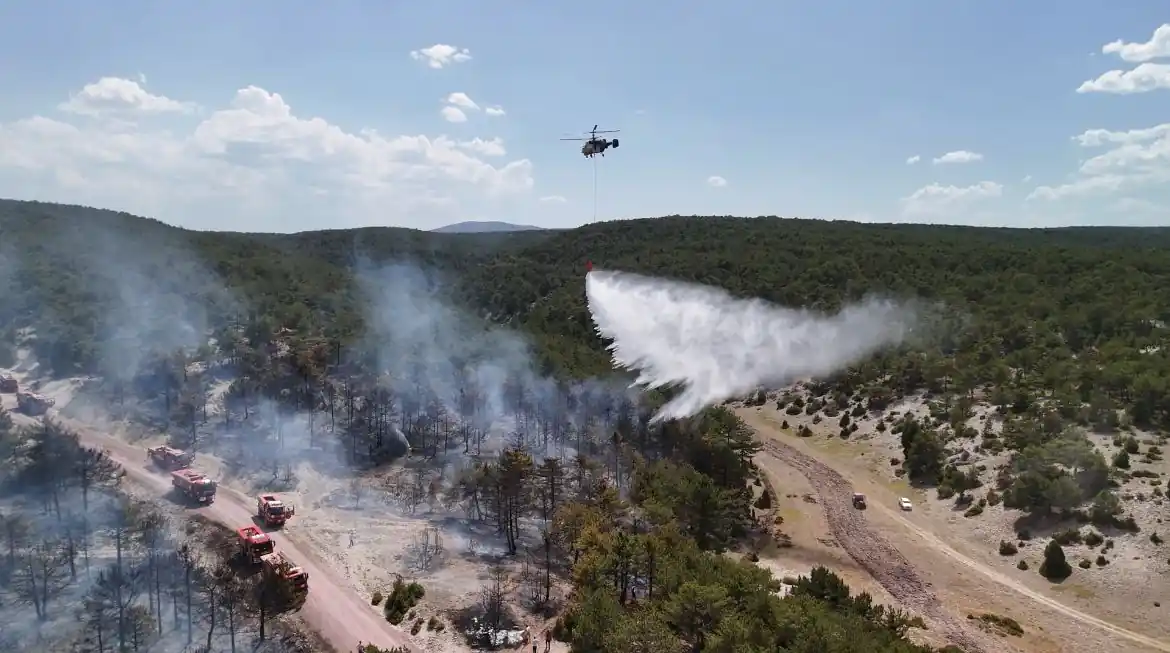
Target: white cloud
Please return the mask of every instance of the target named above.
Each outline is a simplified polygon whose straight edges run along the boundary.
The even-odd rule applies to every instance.
[[[1083,82],[1077,89],[1077,93],[1086,93],[1095,92],[1126,95],[1170,88],[1170,64],[1142,63],[1129,71],[1117,70],[1111,70],[1104,73],[1095,79]]]
[[[1028,183],[1032,181],[1033,177],[1029,174],[1030,175],[1026,175],[1021,179],[1022,183]]]
[[[1072,138],[1084,147],[1097,147],[1111,143],[1128,144],[1145,142],[1170,136],[1170,122],[1149,128],[1124,131],[1114,131],[1102,129],[1090,129]]]
[[[446,100],[447,103],[455,106],[471,110],[478,110],[479,106],[467,94],[460,92],[456,92],[449,95]]]
[[[1149,61],[1156,58],[1165,58],[1170,57],[1170,22],[1156,28],[1150,40],[1143,43],[1137,43],[1125,42],[1119,39],[1107,44],[1100,51],[1105,54],[1116,54],[1124,61],[1137,63]]]
[[[498,137],[488,140],[484,140],[477,137],[470,141],[459,142],[460,147],[480,154],[486,156],[504,156],[506,153],[503,140]]]
[[[945,154],[932,160],[933,164],[967,163],[980,161],[984,158],[982,154],[964,150],[946,152]]]
[[[502,141],[457,142],[443,136],[384,136],[371,129],[349,131],[321,117],[299,117],[280,95],[251,85],[238,91],[228,106],[213,111],[183,130],[171,119],[164,130],[145,117],[189,104],[168,98],[130,94],[131,101],[118,105],[134,120],[119,123],[38,115],[0,125],[0,196],[84,204],[154,216],[190,227],[283,231],[299,229],[393,223],[430,228],[465,215],[459,208],[530,192],[533,186],[532,163],[525,158],[494,166],[474,154],[503,154]],[[133,82],[121,81],[104,87],[130,89]],[[67,105],[71,111],[88,106],[84,101]],[[73,97],[91,97],[83,91]]]
[[[1065,184],[1037,187],[1027,198],[1031,200],[1053,200],[1115,193],[1159,186],[1170,182],[1170,122],[1147,128],[1122,131],[1090,129],[1072,138],[1082,146],[1092,148],[1109,147],[1105,151],[1084,161],[1072,180]]]
[[[558,195],[552,195],[548,196],[540,197],[540,201],[546,203],[558,203],[556,204],[566,203],[567,199],[565,197]]]
[[[455,63],[462,63],[472,59],[469,49],[443,44],[438,44],[410,52],[411,58],[417,61],[425,61],[430,68],[440,69]]]
[[[970,186],[960,187],[951,185],[945,186],[935,183],[920,188],[902,200],[904,214],[917,216],[950,214],[968,208],[974,203],[1002,196],[1003,188],[1001,184],[990,181],[983,181]]]
[[[140,75],[140,82],[114,77],[103,77],[96,82],[85,85],[80,92],[72,95],[69,100],[57,106],[60,110],[75,114],[93,116],[117,114],[128,112],[136,112],[142,114],[191,113],[197,109],[195,103],[181,102],[147,92],[142,86],[145,82],[145,77]]]
[[[505,111],[502,107],[498,106],[490,106],[485,109],[485,113],[489,116],[496,117],[503,116],[505,115]]]
[[[921,160],[921,155],[914,155],[906,159],[906,165],[913,165],[917,163]]]
[[[440,110],[440,115],[449,122],[456,123],[463,123],[467,121],[467,114],[457,107],[448,105],[444,107]]]
[[[721,188],[726,187],[728,183],[726,179],[720,176],[710,176],[707,180],[707,184],[712,187],[717,188]]]

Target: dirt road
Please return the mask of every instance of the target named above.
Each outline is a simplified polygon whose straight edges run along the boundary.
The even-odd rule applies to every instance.
[[[764,453],[802,472],[820,496],[826,519],[835,537],[850,556],[900,602],[936,622],[953,642],[971,652],[996,650],[997,646],[981,644],[984,637],[969,630],[966,625],[944,610],[927,582],[923,581],[911,563],[881,535],[869,527],[864,513],[851,506],[852,484],[828,465],[784,442],[774,430],[751,414],[740,414],[758,432]],[[876,498],[869,505],[889,521],[893,521],[910,532],[931,550],[999,585],[1083,625],[1106,633],[1112,638],[1121,638],[1155,651],[1170,652],[1170,644],[1120,627],[1065,605],[1030,588],[959,552],[928,531]]]
[[[337,581],[334,571],[315,554],[310,547],[285,533],[278,533],[273,536],[279,550],[284,551],[309,573],[310,592],[300,612],[304,620],[341,653],[356,651],[359,643],[374,644],[382,648],[405,647],[411,651],[419,651],[406,634],[386,621],[358,594]],[[54,415],[62,424],[77,432],[83,445],[106,450],[115,461],[122,465],[133,482],[157,491],[160,498],[172,490],[169,477],[156,471],[149,465],[143,448],[131,445],[76,421]],[[254,499],[221,485],[218,489],[215,502],[208,506],[192,510],[233,529],[252,523]],[[14,419],[28,424],[34,420],[13,412]]]
[[[846,479],[818,461],[789,446],[771,439],[762,439],[764,452],[801,471],[816,491],[833,535],[854,561],[883,586],[899,603],[934,622],[949,640],[970,653],[985,653],[995,648],[985,645],[983,636],[969,631],[949,613],[943,610],[929,583],[922,579],[908,560],[879,534],[870,529],[862,512],[851,506],[852,487]]]

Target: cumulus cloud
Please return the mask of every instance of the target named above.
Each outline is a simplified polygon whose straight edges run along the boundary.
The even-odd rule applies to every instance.
[[[450,122],[467,122],[467,112],[475,112],[481,110],[481,106],[470,98],[465,92],[455,92],[448,95],[445,101],[447,105],[441,111],[441,115]],[[486,115],[494,117],[506,115],[503,108],[498,106],[490,106],[482,109]]]
[[[0,196],[86,204],[153,216],[192,227],[284,231],[297,229],[391,223],[429,228],[464,216],[461,208],[532,191],[532,163],[525,158],[494,166],[478,156],[504,156],[502,140],[457,142],[444,136],[407,135],[385,136],[372,129],[350,131],[321,117],[299,117],[281,95],[253,85],[238,90],[227,106],[191,113],[191,103],[149,93],[140,82],[104,78],[72,95],[56,115],[36,115],[0,125]],[[95,113],[116,112],[118,121],[88,119]]]
[[[1077,89],[1077,93],[1088,93],[1093,92],[1126,95],[1170,88],[1170,64],[1143,63],[1129,71],[1117,70],[1111,70],[1104,73],[1095,79],[1083,82]]]
[[[479,106],[466,94],[461,92],[450,93],[446,100],[447,103],[458,107],[473,110],[478,110]]]
[[[1003,188],[1001,184],[990,181],[982,181],[974,185],[963,187],[934,183],[920,188],[901,200],[904,214],[911,216],[943,216],[967,209],[978,202],[1002,196]]]
[[[906,165],[913,165],[917,163],[921,160],[921,155],[913,155],[906,160]]]
[[[1118,39],[1103,46],[1101,52],[1105,54],[1115,54],[1123,61],[1139,64],[1130,70],[1115,69],[1104,72],[1096,78],[1083,82],[1077,89],[1077,93],[1104,93],[1124,95],[1148,92],[1161,89],[1170,89],[1170,64],[1160,63],[1151,63],[1153,59],[1170,58],[1170,22],[1157,27],[1147,42],[1128,42]]]
[[[114,77],[104,77],[95,82],[85,85],[80,92],[71,95],[69,100],[58,105],[59,110],[80,115],[95,116],[136,112],[144,114],[191,113],[198,109],[194,103],[177,101],[163,96],[151,94],[144,89],[145,77],[140,75],[140,82]]]
[[[468,49],[444,44],[436,44],[429,47],[411,51],[410,55],[413,60],[425,62],[430,68],[439,69],[458,63],[469,61],[472,57]]]
[[[562,204],[567,202],[566,198],[560,195],[550,195],[539,198],[542,203],[551,203]]]
[[[979,153],[962,150],[948,152],[932,160],[932,164],[956,164],[976,162],[984,159],[983,155]]]
[[[460,147],[482,155],[496,157],[506,155],[503,139],[497,137],[490,140],[485,140],[477,137],[469,141],[460,142]]]
[[[1170,22],[1159,26],[1148,41],[1140,43],[1128,42],[1118,39],[1103,46],[1101,50],[1102,54],[1117,54],[1123,61],[1138,63],[1149,61],[1156,58],[1170,58]]]
[[[707,184],[712,187],[717,188],[721,188],[726,187],[728,183],[726,179],[720,176],[710,176],[707,180]]]
[[[456,106],[449,105],[443,107],[440,111],[440,115],[447,121],[453,123],[462,123],[467,122],[467,117],[466,113]]]
[[[1074,141],[1086,148],[1106,148],[1102,152],[1082,162],[1077,172],[1069,182],[1059,185],[1037,187],[1027,198],[1033,200],[1055,200],[1107,194],[1161,186],[1170,182],[1170,122],[1150,127],[1121,131],[1102,129],[1091,129],[1073,137]]]

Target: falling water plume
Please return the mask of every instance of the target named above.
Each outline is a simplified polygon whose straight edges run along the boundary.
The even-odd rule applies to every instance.
[[[739,299],[718,288],[615,271],[594,269],[586,275],[587,304],[599,335],[608,341],[615,366],[638,372],[634,385],[650,389],[676,385],[682,390],[653,417],[654,421],[688,417],[724,400],[743,395],[759,386],[777,387],[805,378],[825,376],[837,372],[885,348],[906,342],[918,321],[918,313],[911,304],[875,298],[843,307],[838,313],[830,315],[803,309],[784,308],[759,299]]]

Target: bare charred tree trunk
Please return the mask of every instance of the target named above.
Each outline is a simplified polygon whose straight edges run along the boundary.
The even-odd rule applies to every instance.
[[[197,562],[195,555],[188,544],[183,544],[177,553],[179,563],[182,567],[184,576],[184,585],[186,598],[187,642],[189,645],[193,640],[192,590],[192,575]]]
[[[546,527],[542,534],[543,544],[545,556],[544,565],[544,596],[543,601],[546,606],[550,603],[551,597],[551,567],[552,537]]]
[[[206,640],[206,649],[210,652],[214,633],[217,623],[217,618],[220,608],[218,603],[219,595],[219,588],[214,578],[209,577],[204,580],[202,587],[207,602],[208,616],[208,626]]]

